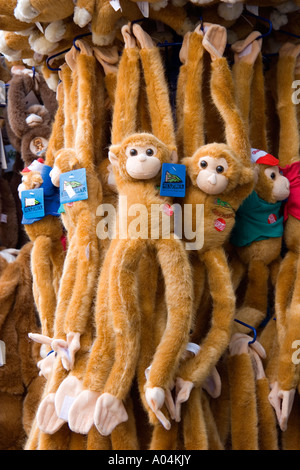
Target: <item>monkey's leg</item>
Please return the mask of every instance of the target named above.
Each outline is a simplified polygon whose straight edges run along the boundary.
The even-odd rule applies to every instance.
[[[267,314],[269,269],[264,262],[258,259],[252,259],[249,264],[248,269],[248,282],[243,306],[237,311],[236,315],[238,319],[256,328],[258,327]],[[248,333],[247,327],[241,327],[238,324],[237,330]],[[246,331],[242,331],[246,329]]]
[[[205,417],[203,410],[202,401],[202,390],[198,388],[194,388],[191,392],[189,399],[184,405],[182,414],[183,424],[184,442],[185,450],[208,450],[208,438]]]
[[[77,224],[76,235],[77,241],[76,245],[78,255],[77,262],[73,270],[75,280],[71,297],[66,314],[64,326],[64,330],[66,334],[73,332],[78,333],[81,335],[85,332],[88,319],[94,298],[96,282],[99,271],[99,254],[98,241],[96,233],[95,220],[94,215],[86,213],[81,213]],[[84,291],[82,289],[82,279],[86,280]],[[75,267],[76,271],[74,272]]]
[[[255,381],[251,359],[249,354],[244,353],[228,356],[228,365],[230,389],[231,417],[231,430],[232,450],[258,450],[258,422],[257,417]]]
[[[39,296],[39,300],[37,304],[37,307],[41,322],[42,330],[42,334],[43,334],[52,338],[54,333],[54,323],[56,304],[56,295],[53,283],[51,260],[52,240],[49,238],[44,236],[40,236],[35,241],[32,250],[31,261],[33,280],[38,290]]]
[[[287,326],[287,321],[286,314],[288,305],[292,295],[293,287],[295,283],[296,272],[297,254],[291,251],[288,251],[281,263],[280,268],[278,274],[275,293],[275,309],[277,330],[279,343],[281,343],[285,337]]]
[[[117,424],[127,420],[128,416],[123,403],[129,392],[136,370],[140,350],[141,328],[141,314],[138,302],[137,283],[137,267],[145,247],[145,240],[120,240],[113,255],[110,273],[109,298],[113,319],[114,330],[116,339],[114,363],[104,388],[103,393],[97,401],[94,417],[94,423],[101,434],[106,435],[110,434]]]
[[[135,419],[132,400],[129,395],[126,400],[125,405],[128,416],[128,421],[121,423],[112,431],[111,435],[112,449],[115,450],[139,450],[139,446]]]
[[[298,386],[300,375],[300,371],[298,361],[293,361],[293,354],[295,350],[295,343],[300,339],[300,257],[298,257],[296,271],[296,277],[294,285],[294,290],[289,309],[289,315],[287,319],[287,325],[286,334],[280,346],[279,366],[278,369],[279,386],[281,390],[290,390]]]
[[[273,409],[268,399],[270,391],[269,380],[265,377],[256,380],[257,406],[258,419],[259,431],[259,450],[278,450],[278,443],[277,426],[276,417]]]
[[[92,429],[94,418],[94,412],[97,400],[102,392],[108,376],[113,365],[115,349],[115,336],[113,330],[113,320],[109,308],[109,273],[112,260],[112,255],[119,240],[112,240],[106,254],[99,278],[95,310],[96,335],[89,358],[83,382],[83,390],[71,405],[68,416],[68,421],[70,429],[77,433],[86,434],[92,433],[88,438],[87,447],[93,448],[94,444],[101,447],[107,445],[97,438],[98,431]]]
[[[208,450],[224,450],[224,446],[221,440],[218,428],[217,427],[216,422],[211,409],[209,398],[203,390],[201,394],[202,398],[202,405],[204,417],[206,425],[208,442]]]
[[[177,446],[178,428],[178,423],[173,422],[170,430],[166,430],[161,423],[157,423],[154,428],[149,448],[151,451],[156,450],[176,450]]]

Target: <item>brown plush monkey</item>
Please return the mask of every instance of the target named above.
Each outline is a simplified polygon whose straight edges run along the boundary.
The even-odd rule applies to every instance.
[[[226,59],[222,56],[226,43],[226,30],[218,25],[210,25],[204,35],[199,27],[189,38],[189,54],[187,64],[192,70],[186,74],[186,88],[184,108],[184,150],[185,158],[181,161],[186,165],[190,181],[184,201],[185,204],[204,204],[204,244],[197,250],[200,261],[204,264],[208,278],[208,284],[213,303],[213,309],[211,313],[213,320],[212,326],[202,340],[200,351],[182,365],[176,374],[180,383],[176,400],[176,416],[180,421],[180,408],[182,403],[187,400],[192,388],[202,386],[213,366],[215,366],[228,345],[232,329],[233,317],[235,313],[235,298],[228,265],[223,246],[228,239],[234,223],[235,212],[252,190],[254,181],[250,160],[250,148],[248,135],[235,101],[232,77]],[[211,67],[211,91],[213,99],[225,123],[227,144],[205,144],[203,126],[203,113],[201,113],[201,79],[203,67],[203,54],[204,46],[210,53],[212,58]],[[195,83],[199,84],[195,100]],[[227,208],[222,210],[222,202]],[[227,316],[222,315],[226,310]]]
[[[0,398],[1,410],[0,414],[1,428],[0,434],[1,450],[13,449],[21,450],[31,427],[41,394],[44,383],[44,379],[38,375],[38,370],[36,366],[36,361],[39,355],[36,347],[29,341],[27,336],[30,331],[39,331],[39,323],[37,318],[32,289],[32,279],[30,267],[30,255],[32,248],[32,243],[27,243],[20,251],[14,262],[8,264],[1,256],[1,266],[5,262],[5,267],[1,269],[0,284],[1,305],[0,326],[0,338],[5,344],[6,358],[0,369]]]
[[[96,411],[91,416],[101,434],[110,434],[117,424],[127,419],[127,414],[123,402],[128,394],[137,366],[140,338],[140,317],[139,306],[135,297],[135,273],[141,257],[148,245],[157,246],[159,259],[165,276],[168,311],[168,321],[164,336],[154,355],[146,387],[146,399],[150,407],[168,429],[171,425],[160,410],[164,403],[165,392],[187,337],[191,320],[191,296],[190,273],[186,256],[179,241],[170,240],[165,240],[121,239],[112,240],[107,256],[112,256],[109,284],[109,300],[113,317],[109,320],[114,328],[115,344],[111,344],[113,340],[107,335],[108,344],[94,359],[94,350],[91,355],[91,365],[95,364],[92,370],[94,374],[93,380],[87,378],[92,386],[84,394],[90,394],[91,409]],[[158,51],[149,36],[137,25],[133,25],[133,30],[141,45],[141,51],[136,46],[135,39],[128,29],[123,29],[126,44],[120,64],[113,119],[112,145],[110,149],[110,159],[114,167],[114,173],[119,196],[127,197],[129,207],[137,201],[145,203],[148,210],[150,202],[161,204],[166,203],[165,198],[160,198],[155,186],[159,181],[161,163],[168,160],[176,148],[168,95],[162,72],[162,66]],[[147,89],[153,134],[135,134],[139,88],[139,54],[142,62]],[[180,305],[173,305],[175,283],[168,278],[180,269],[181,274]],[[116,347],[115,357],[114,361],[106,351]],[[176,334],[171,332],[178,320],[181,325]],[[126,312],[122,313],[122,298],[126,298]],[[169,358],[162,367],[160,353]],[[166,254],[170,249],[169,266],[166,270]],[[103,357],[103,363],[96,364],[97,357]],[[174,259],[179,259],[177,267],[173,266]],[[163,350],[168,351],[172,342],[172,350],[164,355]],[[121,211],[122,218],[125,222],[126,213]],[[124,83],[123,77],[124,72],[128,78]],[[124,362],[123,352],[126,351],[126,361]],[[132,149],[132,156],[126,155]],[[174,249],[175,258],[170,255]],[[77,404],[80,409],[80,395]],[[117,286],[119,275],[121,283]],[[109,418],[103,423],[104,416]],[[176,311],[182,311],[179,317]],[[108,322],[103,314],[103,321]],[[120,265],[120,255],[123,261]],[[123,330],[123,336],[118,334]],[[160,108],[156,109],[159,101]],[[149,155],[144,153],[148,149]],[[124,118],[120,119],[124,112]],[[161,140],[154,136],[160,136]]]
[[[247,278],[246,291],[241,306],[237,312],[237,318],[246,323],[257,328],[265,317],[267,312],[270,273],[279,262],[280,258],[283,232],[283,217],[281,213],[282,202],[289,196],[289,181],[279,173],[279,160],[268,154],[268,145],[266,136],[264,86],[262,59],[260,54],[261,44],[260,33],[254,31],[245,41],[241,41],[232,46],[235,52],[235,63],[233,69],[237,98],[244,121],[249,133],[249,138],[252,146],[251,159],[255,166],[256,178],[255,188],[251,195],[247,198],[237,212],[236,221],[230,240],[234,246],[239,259],[243,266],[243,270],[247,270]],[[235,330],[248,331],[236,323]]]
[[[35,159],[40,158],[44,158],[50,136],[52,129],[52,125],[57,109],[57,104],[54,92],[49,89],[43,77],[37,73],[35,74],[30,70],[24,67],[20,69],[16,69],[10,82],[8,97],[7,115],[10,127],[13,132],[20,141],[20,152],[26,168]]]
[[[299,276],[298,236],[298,214],[297,191],[299,175],[299,131],[296,107],[292,99],[292,86],[294,79],[296,62],[299,58],[299,46],[287,43],[280,49],[277,70],[277,87],[278,101],[277,105],[280,122],[279,158],[283,173],[290,180],[290,195],[285,205],[285,221],[284,236],[287,252],[281,264],[277,280],[275,299],[275,308],[279,347],[279,357],[277,381],[273,385],[270,400],[275,409],[280,427],[282,431],[286,430],[289,415],[291,411],[296,390],[299,383],[299,367],[293,357],[295,343],[298,339],[299,333],[297,314],[299,306],[298,291],[297,285]]]
[[[77,2],[74,18],[74,21],[81,26],[86,26],[91,20],[92,38],[95,45],[104,45],[111,44],[115,38],[118,27],[119,28],[118,24],[121,19],[132,21],[145,18],[136,3],[130,0],[121,0],[119,8],[114,9],[108,0],[81,0]],[[170,4],[158,10],[155,9],[155,3],[151,2],[149,6],[149,19],[160,21],[171,27],[178,34],[182,35],[191,28],[191,23],[188,18],[184,9]]]

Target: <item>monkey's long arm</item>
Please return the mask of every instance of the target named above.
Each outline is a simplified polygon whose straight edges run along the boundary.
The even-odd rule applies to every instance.
[[[228,345],[230,339],[235,311],[235,297],[232,285],[228,263],[223,248],[220,248],[205,252],[201,257],[207,268],[209,287],[213,301],[212,323],[211,328],[201,344],[201,348],[197,355],[186,362],[179,370],[177,375],[187,381],[193,382],[196,387],[201,386],[214,366],[215,366]]]
[[[288,44],[286,44],[284,48],[281,49],[277,67],[277,87],[278,97],[277,108],[280,121],[279,157],[281,167],[299,160],[299,153],[300,141],[297,116],[296,107],[292,100],[292,86],[294,78],[294,74],[296,61],[296,56],[288,53]]]
[[[212,97],[224,121],[225,125],[226,140],[229,147],[232,148],[239,157],[242,164],[246,167],[250,167],[250,147],[247,129],[244,125],[242,118],[236,104],[234,90],[232,75],[225,57],[221,57],[212,61],[211,66],[212,70],[211,83]]]

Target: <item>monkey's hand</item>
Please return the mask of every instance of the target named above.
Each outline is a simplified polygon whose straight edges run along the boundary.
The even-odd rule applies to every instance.
[[[232,49],[235,53],[234,58],[235,62],[244,62],[250,64],[254,64],[256,60],[261,49],[262,45],[261,33],[257,31],[253,31],[248,37],[242,40],[236,42],[232,45]]]
[[[268,398],[276,413],[277,420],[281,430],[284,432],[287,428],[288,419],[293,405],[295,393],[295,389],[288,390],[280,390],[278,382],[275,382],[271,387],[271,391]]]
[[[165,402],[166,396],[165,392],[162,388],[158,387],[151,388],[146,386],[145,393],[145,397],[148,404],[151,409],[161,423],[165,429],[169,430],[171,428],[171,424],[169,420],[165,416],[161,410],[161,409]]]
[[[55,353],[53,352],[50,354],[49,354],[41,360],[39,362],[38,360],[37,366],[40,370],[39,374],[40,376],[44,376],[47,380],[48,379],[53,369],[53,367],[55,360]]]
[[[65,422],[64,420],[58,417],[55,408],[55,402],[54,404],[55,397],[55,393],[51,393],[45,397],[41,402],[38,408],[36,416],[38,428],[43,432],[47,434],[53,434],[61,428]]]
[[[101,435],[106,436],[110,435],[117,425],[128,420],[128,415],[124,406],[123,402],[114,396],[109,393],[103,393],[98,399],[96,405],[94,415],[94,423],[97,429]]]
[[[220,25],[216,24],[211,24],[208,28],[204,35],[203,40],[203,44],[204,48],[208,51],[210,55],[212,60],[215,60],[223,56],[226,47],[227,39],[227,33],[226,28]]]
[[[60,355],[63,367],[67,370],[71,370],[73,368],[75,360],[75,356],[76,352],[80,349],[80,333],[71,332],[67,334],[67,341],[60,339],[54,339],[51,344],[53,350],[57,352]]]
[[[81,434],[87,434],[90,430],[94,423],[94,413],[97,400],[99,397],[100,393],[88,390],[83,390],[75,399],[70,408],[68,414],[68,423],[69,427],[73,432]]]
[[[181,405],[188,400],[191,392],[194,386],[193,382],[183,380],[182,378],[178,377],[176,380],[176,391],[175,412],[175,420],[176,422],[180,422],[181,418]]]

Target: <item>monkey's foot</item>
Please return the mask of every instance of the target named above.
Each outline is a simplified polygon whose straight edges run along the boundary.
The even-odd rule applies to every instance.
[[[214,24],[209,26],[207,30],[204,35],[203,44],[204,48],[208,51],[210,55],[212,60],[215,60],[223,56],[226,47],[227,41],[227,33],[226,29],[220,25]]]
[[[124,406],[123,402],[112,395],[108,393],[103,393],[97,401],[94,416],[94,423],[96,427],[101,435],[106,436],[110,435],[117,425],[128,420],[128,415]]]
[[[242,62],[250,64],[254,64],[261,50],[262,44],[262,38],[258,39],[261,35],[261,33],[257,31],[253,31],[245,40],[238,41],[231,46],[235,54],[234,57],[235,62]]]

